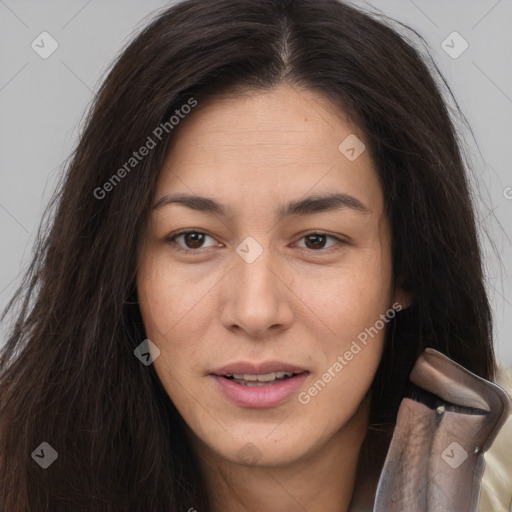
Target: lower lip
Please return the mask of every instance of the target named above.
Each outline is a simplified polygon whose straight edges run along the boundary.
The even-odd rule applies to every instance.
[[[305,372],[298,375],[282,381],[278,383],[255,387],[250,387],[238,384],[224,377],[215,374],[214,377],[219,384],[224,395],[236,404],[242,407],[257,408],[267,408],[277,406],[284,402],[303,384],[309,373]]]

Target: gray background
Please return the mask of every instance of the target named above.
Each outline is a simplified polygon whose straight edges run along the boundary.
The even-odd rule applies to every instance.
[[[65,162],[74,147],[85,110],[112,60],[155,11],[173,3],[155,0],[86,0],[80,1],[60,0],[0,0],[0,113],[0,227],[1,231],[0,308],[4,308],[19,281],[20,274],[29,262],[31,248],[43,211]],[[503,364],[512,365],[512,285],[511,281],[512,247],[510,242],[512,210],[512,179],[510,154],[512,127],[512,30],[512,0],[375,0],[371,2],[353,1],[360,7],[381,12],[414,28],[427,40],[433,57],[445,76],[472,128],[477,142],[467,135],[467,146],[473,163],[474,187],[481,197],[478,207],[479,225],[491,235],[496,251],[485,241],[489,293],[494,311],[498,359]],[[456,59],[448,55],[440,44],[455,30],[469,43],[468,49]],[[48,32],[58,43],[58,48],[48,59],[42,59],[30,45],[43,32]],[[0,345],[4,342],[6,325],[2,325]],[[460,40],[450,44],[459,49]]]

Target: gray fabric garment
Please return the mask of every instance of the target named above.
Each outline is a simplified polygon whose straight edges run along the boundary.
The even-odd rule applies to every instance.
[[[373,495],[368,494],[369,485],[361,495],[355,497],[349,512],[478,512],[478,508],[482,477],[485,467],[484,454],[489,448],[507,419],[510,407],[508,395],[502,388],[472,373],[436,350],[426,349],[418,359],[410,376],[410,381],[419,388],[439,398],[440,404],[433,410],[416,399],[404,398],[401,402],[393,435],[384,464]]]

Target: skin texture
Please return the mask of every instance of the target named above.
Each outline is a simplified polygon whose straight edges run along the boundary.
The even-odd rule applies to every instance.
[[[396,302],[405,308],[408,300],[399,290],[394,294],[391,270],[391,235],[378,178],[368,151],[351,162],[337,147],[351,133],[364,142],[364,135],[328,100],[312,91],[282,85],[267,91],[239,91],[199,105],[179,126],[159,178],[153,204],[168,193],[185,193],[209,197],[231,208],[231,218],[170,203],[152,211],[140,250],[137,280],[140,307],[148,338],[162,351],[153,363],[161,382],[188,425],[190,441],[199,458],[209,486],[215,511],[347,511],[352,496],[359,449],[366,433],[369,405],[368,391],[381,357],[385,329],[381,329],[307,405],[300,402],[295,393],[281,405],[260,410],[238,406],[224,396],[210,372],[232,362],[279,360],[305,368],[310,372],[300,391],[307,391],[350,347],[359,334],[371,326]],[[277,219],[277,207],[305,197],[335,192],[351,194],[367,207],[368,214],[347,207]],[[249,264],[235,250],[249,236],[256,240],[263,252]],[[168,241],[168,236],[184,228],[208,233],[203,241],[195,235]],[[250,442],[254,463],[239,460]],[[339,238],[309,238],[305,236],[320,232]]]

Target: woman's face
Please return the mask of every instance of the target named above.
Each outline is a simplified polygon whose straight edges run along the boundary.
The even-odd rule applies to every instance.
[[[144,242],[141,246],[137,280],[140,306],[147,335],[160,351],[153,364],[166,391],[203,449],[237,464],[282,465],[311,455],[340,435],[349,431],[359,439],[365,434],[368,405],[367,394],[381,357],[385,328],[395,312],[389,309],[405,307],[403,297],[393,294],[389,226],[383,211],[383,195],[369,154],[362,145],[364,137],[330,102],[312,92],[283,86],[271,90],[220,97],[196,109],[181,122],[159,179]],[[293,377],[273,372],[292,372],[299,375]],[[179,230],[191,231],[172,238]]]

